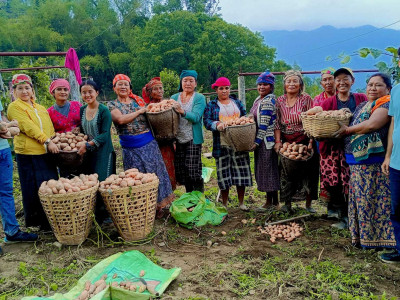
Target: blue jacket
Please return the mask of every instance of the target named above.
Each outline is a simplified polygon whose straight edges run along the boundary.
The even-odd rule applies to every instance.
[[[193,133],[193,144],[201,144],[204,142],[203,133],[202,123],[203,119],[203,115],[206,105],[206,101],[205,96],[201,94],[196,92],[194,96],[193,102],[192,111],[186,112],[185,119],[192,123]],[[177,102],[180,93],[175,94],[170,97]]]
[[[218,99],[214,99],[207,104],[204,115],[204,126],[213,133],[213,149],[212,154],[215,159],[221,156],[220,132],[217,130],[214,122],[219,120],[220,108],[218,104]],[[241,101],[236,99],[230,98],[236,104],[240,111],[240,116],[246,115],[246,111]]]

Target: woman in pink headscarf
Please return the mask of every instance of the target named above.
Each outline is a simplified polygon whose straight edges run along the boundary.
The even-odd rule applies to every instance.
[[[81,105],[81,103],[77,101],[70,101],[68,100],[70,92],[70,86],[68,81],[64,79],[55,79],[51,84],[49,88],[50,95],[51,93],[55,99],[55,104],[49,108],[48,107],[48,112],[52,121],[56,133],[57,132],[67,132],[71,131],[75,128],[79,127],[80,123],[80,117],[79,113]]]

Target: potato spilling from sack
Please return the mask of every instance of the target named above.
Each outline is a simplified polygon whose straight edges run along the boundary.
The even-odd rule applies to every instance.
[[[76,151],[84,144],[88,141],[88,136],[83,134],[84,133],[75,134],[71,132],[67,132],[65,133],[56,133],[55,137],[52,138],[52,141],[56,144],[59,149],[59,150],[67,152]]]
[[[147,106],[148,112],[152,113],[159,112],[163,111],[168,110],[173,107],[175,103],[178,103],[175,100],[171,99],[167,100],[162,100],[161,102],[157,103],[151,103]]]
[[[121,172],[117,175],[115,174],[111,175],[105,180],[100,183],[100,189],[115,189],[122,188],[130,186],[135,186],[144,184],[152,182],[158,178],[155,173],[143,173],[139,172],[137,168],[133,168],[125,171],[126,172]]]
[[[7,133],[4,135],[8,138],[11,138],[17,135],[19,135],[20,131],[19,127],[18,126],[18,122],[15,120],[14,120],[10,122],[0,122],[0,131],[4,131],[7,130]]]
[[[254,119],[249,117],[243,116],[235,120],[230,120],[226,122],[226,125],[229,126],[243,125],[248,124],[254,123]]]
[[[88,175],[81,174],[72,178],[73,179],[61,178],[57,180],[52,179],[48,181],[44,181],[41,185],[39,189],[39,193],[44,195],[49,194],[64,194],[78,192],[88,189],[97,185],[98,181],[98,174],[94,174]]]
[[[312,144],[311,142],[308,146],[301,144],[296,144],[295,142],[291,143],[285,142],[280,150],[280,153],[284,156],[290,159],[297,160],[307,160],[311,157],[312,153]]]

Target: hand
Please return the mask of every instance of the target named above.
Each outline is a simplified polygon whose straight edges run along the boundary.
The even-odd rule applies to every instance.
[[[274,146],[274,149],[276,153],[279,153],[280,149],[283,147],[282,142],[276,142]]]
[[[175,111],[182,115],[184,115],[185,112],[181,106],[180,103],[176,102],[174,105],[174,107]]]
[[[257,148],[258,144],[254,143],[250,149],[250,151],[253,151]]]
[[[10,134],[9,133],[8,128],[4,128],[6,129],[0,131],[0,138],[5,139],[7,139],[12,138]]]
[[[340,138],[346,135],[346,131],[348,128],[348,126],[344,125],[342,122],[338,121],[338,123],[340,127],[337,131],[333,133],[333,137],[336,138]]]
[[[142,108],[137,111],[139,114],[143,114],[147,112],[147,108],[145,107]]]
[[[72,129],[72,133],[76,135],[80,133],[80,128],[78,127],[74,127],[76,128]]]
[[[59,153],[59,150],[57,146],[54,142],[50,141],[48,145],[47,144],[47,148],[48,152],[53,153]]]
[[[390,158],[385,158],[384,162],[382,163],[381,168],[382,172],[386,175],[389,175],[389,168]]]
[[[217,130],[219,131],[223,131],[226,127],[227,125],[223,122],[218,122],[217,125]]]
[[[82,144],[82,146],[78,149],[78,153],[79,155],[83,155],[87,152],[86,143]]]

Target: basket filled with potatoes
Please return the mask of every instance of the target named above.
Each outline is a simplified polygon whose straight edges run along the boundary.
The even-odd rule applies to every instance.
[[[310,136],[317,138],[333,138],[333,134],[340,128],[340,124],[337,122],[340,122],[347,126],[349,125],[352,114],[349,109],[345,108],[338,110],[332,110],[324,111],[321,106],[316,106],[311,109],[301,114],[302,121],[303,127],[306,133]]]
[[[172,99],[164,100],[158,103],[151,103],[147,106],[147,110],[146,115],[152,129],[154,137],[158,140],[168,140],[176,138],[179,126],[180,115],[175,111],[174,106],[176,101]]]
[[[0,132],[7,131],[4,135],[4,137],[8,139],[12,138],[17,135],[19,135],[20,131],[18,123],[16,120],[12,120],[14,121],[6,122],[0,122]]]
[[[57,239],[61,244],[70,245],[77,245],[82,243],[88,237],[92,223],[92,216],[94,209],[99,183],[97,174],[86,175],[82,174],[71,179],[63,178],[56,180],[52,179],[48,181],[44,181],[40,186],[38,194],[44,210],[55,235]]]
[[[55,154],[57,157],[57,164],[61,167],[75,168],[80,166],[83,161],[83,155],[79,155],[78,151],[81,146],[87,142],[89,136],[82,134],[84,133],[75,134],[71,132],[67,132],[65,133],[56,133],[52,140],[57,146],[59,150],[59,153]]]
[[[111,175],[100,183],[99,190],[108,211],[119,233],[124,240],[131,241],[142,239],[146,237],[153,229],[157,203],[159,180],[155,173],[140,173],[137,168],[132,168],[120,173]]]
[[[307,171],[306,164],[314,155],[313,145],[311,141],[308,145],[292,142],[293,143],[285,142],[282,147],[279,151],[282,166],[287,174],[295,174],[299,175]]]
[[[256,124],[253,118],[245,116],[243,116],[235,120],[230,120],[226,122],[226,128],[221,133],[224,137],[226,141],[229,145],[234,151],[250,151],[254,143],[256,135]]]

